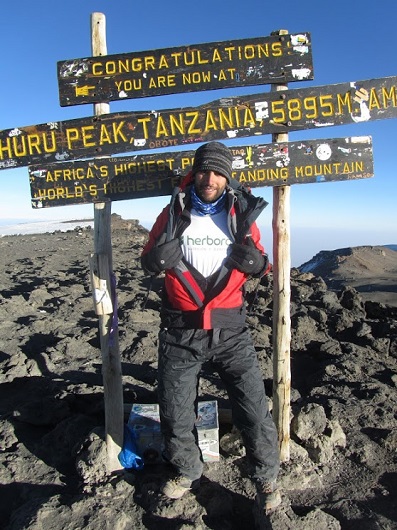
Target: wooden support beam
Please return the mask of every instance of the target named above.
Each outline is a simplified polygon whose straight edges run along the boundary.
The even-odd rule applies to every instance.
[[[273,326],[273,417],[278,433],[281,462],[288,461],[290,456],[289,444],[290,440],[290,404],[291,382],[290,359],[291,326],[290,321],[290,272],[291,266],[290,243],[290,186],[273,187]],[[273,142],[288,142],[288,133],[273,134]],[[287,85],[272,85],[272,91],[283,91],[288,89]],[[287,30],[280,30],[279,34],[288,34]]]
[[[109,300],[105,304],[95,304],[97,311],[100,306],[99,321],[99,327],[102,361],[102,370],[104,389],[105,422],[107,453],[108,457],[107,467],[110,474],[119,471],[123,468],[118,460],[118,455],[123,446],[124,426],[123,391],[118,335],[116,291],[113,279],[111,232],[111,202],[94,204],[94,238],[95,258],[91,261],[95,262],[96,275],[104,292],[110,294],[111,313],[109,313]],[[102,13],[92,13],[91,21],[92,52],[94,56],[107,55],[106,38],[106,19]],[[109,103],[95,103],[94,112],[96,116],[109,113]]]

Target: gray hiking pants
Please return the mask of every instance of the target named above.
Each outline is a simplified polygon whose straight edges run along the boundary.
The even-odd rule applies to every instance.
[[[159,338],[159,348],[158,385],[161,425],[165,445],[164,456],[175,467],[178,472],[194,480],[202,475],[203,465],[195,428],[197,396],[200,372],[204,362],[211,361],[215,371],[217,371],[227,391],[231,405],[234,425],[240,430],[244,442],[252,479],[273,480],[277,477],[279,466],[279,455],[276,429],[269,411],[263,383],[263,378],[249,331],[245,328],[207,330],[181,329],[160,329]]]

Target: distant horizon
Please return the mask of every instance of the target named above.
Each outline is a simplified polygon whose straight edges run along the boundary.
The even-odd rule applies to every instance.
[[[310,261],[319,253],[325,251],[335,251],[340,249],[367,246],[371,247],[382,246],[397,251],[397,242],[392,244],[393,239],[389,239],[383,232],[353,231],[348,233],[337,227],[297,227],[291,226],[291,267],[299,267]],[[73,215],[68,218],[60,219],[44,219],[18,218],[0,219],[0,237],[18,235],[31,235],[59,231],[65,231],[73,229],[70,225],[79,226],[94,226],[94,216],[77,216]],[[272,263],[273,259],[271,229],[262,223],[258,223],[262,236],[261,241]],[[137,218],[138,223],[149,231],[154,221],[142,221]],[[112,213],[119,215],[123,220],[136,219],[135,217],[127,217],[117,212]],[[309,239],[306,234],[310,234]]]

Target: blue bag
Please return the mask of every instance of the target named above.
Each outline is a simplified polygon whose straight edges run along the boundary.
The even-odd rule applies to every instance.
[[[124,436],[123,447],[118,456],[119,461],[122,466],[127,469],[134,469],[139,470],[143,468],[144,462],[142,458],[137,454],[137,450],[134,431],[129,425],[124,425]]]

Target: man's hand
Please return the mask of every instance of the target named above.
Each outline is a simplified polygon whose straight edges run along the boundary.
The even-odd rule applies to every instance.
[[[248,245],[246,244],[241,244],[233,243],[230,247],[230,253],[225,264],[232,267],[246,274],[253,275],[259,274],[261,272],[267,267],[267,256],[263,255],[252,243]]]
[[[170,269],[175,267],[183,257],[183,253],[181,247],[179,239],[172,239],[172,240],[161,245],[153,247],[148,253],[142,257],[142,262],[143,268],[152,273],[156,273],[157,274],[167,269]]]

